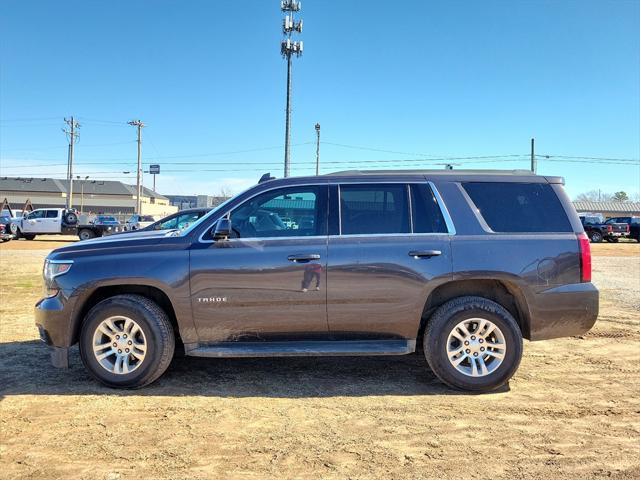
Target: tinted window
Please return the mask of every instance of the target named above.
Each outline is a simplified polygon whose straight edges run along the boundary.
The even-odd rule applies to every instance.
[[[376,184],[368,185],[341,185],[340,193],[341,234],[373,234],[396,233],[410,233],[410,229],[407,186],[402,184]]]
[[[194,222],[201,216],[202,216],[202,212],[194,212],[192,213],[182,214],[163,222],[157,224],[154,228],[157,230],[178,229],[182,229],[186,228]]]
[[[314,186],[296,187],[279,189],[263,193],[247,201],[235,209],[231,214],[231,221],[234,237],[245,238],[253,238],[326,235],[326,187]]]
[[[47,210],[46,213],[46,218],[58,218],[58,211],[56,210]]]
[[[565,212],[552,187],[548,184],[510,183],[465,183],[464,187],[486,222],[491,229],[496,232],[570,232],[572,229]]]
[[[429,185],[421,184],[411,185],[411,200],[413,219],[413,229],[414,233],[447,233],[447,229],[444,218],[439,207],[436,199]]]

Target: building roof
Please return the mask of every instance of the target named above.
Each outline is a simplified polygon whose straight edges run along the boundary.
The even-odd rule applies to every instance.
[[[68,180],[46,178],[0,177],[0,191],[13,192],[27,192],[56,193],[58,194],[67,193],[68,187]],[[78,195],[82,192],[89,195],[93,194],[98,195],[113,195],[136,196],[136,186],[117,181],[103,180],[74,180],[73,185],[73,192]],[[147,188],[143,188],[143,196],[152,197],[169,200],[162,195]]]
[[[603,202],[581,201],[576,201],[572,203],[578,212],[605,212],[626,213],[630,214],[635,213],[640,213],[640,202],[633,202],[611,201]]]

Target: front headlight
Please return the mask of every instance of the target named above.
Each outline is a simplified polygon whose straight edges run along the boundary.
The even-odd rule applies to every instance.
[[[62,275],[68,272],[73,264],[73,260],[52,260],[46,259],[45,261],[43,274],[44,278],[47,283],[51,282],[55,277]]]

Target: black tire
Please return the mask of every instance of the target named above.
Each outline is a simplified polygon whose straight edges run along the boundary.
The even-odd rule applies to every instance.
[[[517,323],[511,314],[503,307],[497,303],[482,297],[466,296],[453,299],[440,306],[433,314],[426,325],[423,342],[424,354],[431,369],[438,378],[446,384],[457,389],[480,392],[495,390],[508,382],[519,366],[523,350],[522,334]],[[505,356],[501,364],[492,372],[484,376],[472,377],[460,372],[451,364],[447,355],[447,341],[450,333],[461,321],[475,317],[487,319],[495,324],[503,333],[506,346]]]
[[[27,239],[25,240],[30,240],[30,241],[35,239],[36,237],[36,235],[34,234],[21,234],[23,238]]]
[[[589,236],[591,243],[600,243],[603,241],[603,237],[601,233],[597,231],[592,231],[589,235]]]
[[[96,235],[94,231],[90,229],[84,228],[85,229],[81,229],[78,233],[78,236],[80,240],[86,240],[91,239],[96,237]]]
[[[100,302],[91,309],[85,318],[81,331],[79,344],[81,359],[86,368],[92,376],[102,383],[110,387],[127,388],[140,388],[153,382],[161,376],[167,369],[173,357],[175,348],[175,338],[173,329],[165,312],[154,302],[143,296],[131,294],[113,296]],[[94,355],[92,346],[94,333],[102,321],[109,317],[119,315],[128,317],[135,321],[141,328],[147,340],[147,351],[143,361],[138,368],[127,374],[115,374],[102,367]]]
[[[73,212],[67,212],[64,216],[64,220],[67,225],[72,226],[77,224],[78,220],[78,219],[77,215]]]
[[[617,237],[609,237],[608,241],[612,243],[617,243],[619,242],[619,238]]]

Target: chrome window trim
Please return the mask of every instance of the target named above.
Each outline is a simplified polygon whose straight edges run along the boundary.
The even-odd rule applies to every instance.
[[[443,200],[438,190],[435,185],[432,181],[425,182],[429,185],[436,200],[442,214],[445,220],[445,222],[448,231],[448,235],[456,235],[456,231],[454,223],[446,205]]]
[[[330,187],[326,181],[322,183],[307,183],[296,185],[281,185],[277,186],[257,192],[253,195],[245,199],[239,206],[261,194],[270,192],[271,191],[286,188],[295,188],[304,187],[321,186]],[[295,238],[298,237],[250,237],[239,239],[228,239],[228,241],[235,240],[252,241]],[[203,236],[210,231],[213,226],[217,221],[217,220],[204,229],[204,230],[198,238],[198,243],[206,244],[211,243],[216,243],[216,240],[204,240]],[[299,238],[327,238],[328,235],[321,235],[319,236],[302,236]],[[218,218],[222,218],[230,214],[232,210],[228,210]],[[327,206],[327,216],[328,214],[328,204]]]
[[[306,183],[298,185],[275,186],[258,192],[244,200],[244,202],[248,201],[261,194],[278,189],[315,186],[325,186],[328,188],[332,185],[336,185],[338,194],[338,209],[339,231],[338,235],[302,236],[280,237],[253,237],[238,239],[228,239],[228,241],[260,241],[273,240],[335,238],[346,237],[350,238],[408,236],[423,236],[456,235],[456,230],[451,216],[438,190],[432,181],[386,181],[366,182],[346,181],[348,182],[331,181],[327,183]],[[345,185],[352,184],[356,185],[365,184],[405,184],[407,188],[411,233],[405,233],[355,234],[342,234],[341,187],[344,183]],[[430,188],[434,196],[444,218],[447,229],[447,232],[414,233],[413,228],[413,210],[411,202],[411,185],[416,185],[419,184],[427,184]],[[217,242],[214,240],[206,240],[202,237],[207,234],[216,222],[212,222],[201,234],[198,238],[198,243],[207,244]],[[222,218],[230,214],[232,210],[228,210],[218,218]],[[327,211],[329,208],[329,203],[327,203]]]

